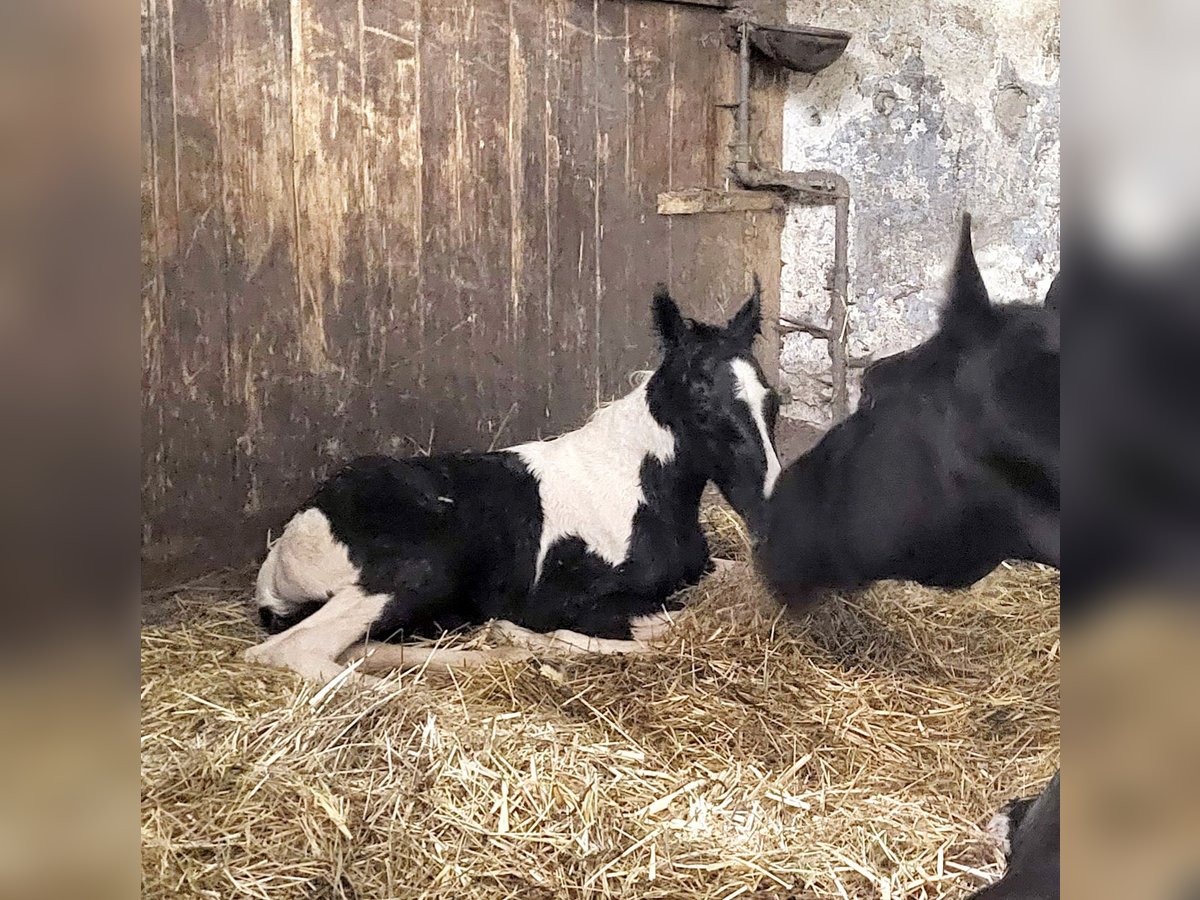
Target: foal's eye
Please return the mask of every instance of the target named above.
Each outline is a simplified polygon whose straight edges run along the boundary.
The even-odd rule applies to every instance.
[[[715,387],[709,380],[698,380],[692,384],[692,393],[693,399],[700,408],[706,410],[716,402],[716,392]]]

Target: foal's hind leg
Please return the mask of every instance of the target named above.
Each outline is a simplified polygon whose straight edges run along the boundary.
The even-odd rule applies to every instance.
[[[365,646],[353,648],[343,658],[348,663],[361,659],[359,671],[374,673],[401,670],[424,669],[438,671],[461,670],[476,668],[501,660],[516,661],[527,659],[532,655],[529,650],[514,646],[474,649],[464,649],[436,646],[421,646],[368,642]]]
[[[518,661],[530,658],[536,651],[572,656],[626,654],[644,654],[650,651],[674,623],[670,613],[664,611],[630,620],[631,640],[600,639],[564,629],[545,634],[533,631],[504,620],[494,622],[491,628],[509,642],[507,646],[467,649],[438,646],[418,646],[369,642],[365,646],[351,648],[341,659],[348,663],[360,660],[359,671],[376,673],[397,670],[423,669],[437,671],[463,670],[481,667],[497,661]]]
[[[600,639],[563,629],[546,634],[538,633],[506,621],[493,622],[492,629],[510,642],[504,646],[470,649],[433,646],[417,646],[371,642],[362,647],[353,648],[342,658],[347,662],[361,660],[359,671],[375,673],[397,670],[425,669],[435,671],[455,671],[477,668],[499,661],[519,661],[531,658],[536,651],[571,656],[623,654],[643,654],[652,650],[652,644],[670,624],[664,613],[632,620],[633,640]]]
[[[340,590],[317,611],[294,626],[245,651],[245,661],[288,669],[310,680],[326,683],[342,673],[344,667],[336,661],[344,651],[366,634],[391,598],[384,594],[368,594],[355,584]]]
[[[555,652],[570,656],[627,654],[638,655],[648,653],[671,625],[671,620],[668,613],[656,614],[630,619],[630,627],[634,638],[625,640],[597,638],[566,629],[559,629],[546,634],[538,633],[506,621],[496,621],[493,627],[515,646],[537,651]]]

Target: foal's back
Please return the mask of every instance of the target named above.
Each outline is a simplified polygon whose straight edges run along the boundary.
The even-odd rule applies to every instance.
[[[530,590],[534,577],[533,564],[542,528],[542,512],[537,483],[513,453],[457,453],[399,459],[380,456],[363,457],[350,463],[321,486],[307,505],[327,517],[333,538],[349,548],[350,561],[360,570],[358,583],[370,594],[390,594],[398,599],[389,616],[375,626],[379,638],[400,630],[409,634],[433,634],[499,615]]]

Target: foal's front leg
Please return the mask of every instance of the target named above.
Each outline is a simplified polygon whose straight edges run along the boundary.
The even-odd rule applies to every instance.
[[[633,639],[611,639],[597,638],[567,629],[560,629],[545,634],[536,632],[503,620],[494,623],[493,628],[502,635],[514,646],[534,651],[548,651],[570,656],[595,655],[641,655],[652,651],[655,644],[659,643],[674,623],[671,613],[663,611],[651,615],[632,618],[629,623]]]
[[[246,650],[244,656],[245,661],[288,669],[310,680],[325,683],[342,673],[344,667],[336,660],[347,648],[362,638],[377,619],[390,599],[390,595],[365,593],[360,587],[354,585],[341,589],[317,611],[294,626]]]
[[[623,654],[644,654],[651,651],[674,623],[672,614],[665,612],[630,619],[632,640],[599,639],[561,628],[545,635],[504,620],[492,623],[492,632],[504,637],[508,643],[504,646],[463,649],[453,647],[371,643],[348,650],[344,659],[349,662],[361,659],[360,672],[381,672],[422,668],[437,671],[455,671],[478,668],[499,661],[515,662],[525,660],[540,652],[571,656]]]

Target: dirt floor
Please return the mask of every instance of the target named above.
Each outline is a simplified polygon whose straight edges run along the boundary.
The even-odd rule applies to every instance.
[[[661,649],[646,657],[542,658],[453,675],[418,672],[391,676],[379,691],[340,685],[324,689],[240,661],[240,651],[260,638],[247,613],[248,573],[222,573],[152,598],[142,640],[142,851],[144,897],[379,898],[805,898],[960,898],[997,875],[1001,858],[981,827],[1005,800],[1037,791],[1059,761],[1057,573],[1033,566],[1005,566],[970,591],[948,593],[886,583],[861,596],[836,598],[806,615],[785,612],[768,599],[746,567],[706,582],[689,593],[689,607]],[[709,523],[718,553],[745,557],[745,534],[729,515]]]

